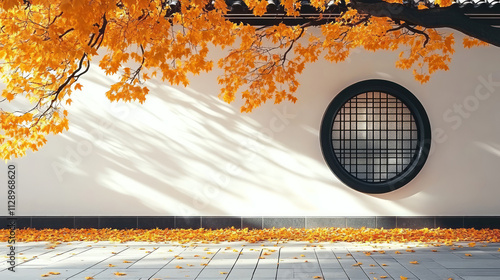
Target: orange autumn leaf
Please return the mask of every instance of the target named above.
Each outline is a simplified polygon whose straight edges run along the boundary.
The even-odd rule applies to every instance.
[[[474,242],[468,243],[468,246],[471,247],[475,247],[476,245],[476,243]]]
[[[321,276],[313,276],[313,279],[323,279],[323,277]]]
[[[409,277],[400,276],[400,279],[403,280],[407,280],[408,278]]]
[[[379,277],[381,278],[388,278],[388,276],[383,275],[381,276]]]
[[[51,275],[48,274],[42,274],[41,277],[47,277]]]
[[[357,263],[351,265],[354,266],[360,266],[363,264],[361,262],[357,262]]]
[[[178,269],[182,269],[183,267],[178,265],[174,268]]]
[[[131,261],[124,260],[123,263],[131,263]]]
[[[119,276],[126,276],[127,274],[126,273],[116,272],[115,271],[114,275]]]
[[[411,261],[408,263],[413,264],[419,264],[419,262],[417,261]]]
[[[47,274],[54,275],[60,275],[60,273],[58,272],[50,272]]]
[[[108,264],[108,267],[114,267],[116,266],[112,264]]]
[[[473,255],[471,254],[467,254],[466,252],[465,256],[470,257]]]
[[[90,280],[95,279],[93,277],[89,276],[88,276],[84,278],[86,279],[84,280]]]

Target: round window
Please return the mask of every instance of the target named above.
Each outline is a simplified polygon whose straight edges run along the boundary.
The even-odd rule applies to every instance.
[[[348,186],[356,190],[367,193],[383,193],[392,191],[403,186],[413,179],[421,169],[426,160],[430,148],[431,132],[429,120],[422,105],[414,95],[403,87],[392,82],[381,80],[368,80],[351,85],[338,94],[329,105],[323,117],[320,134],[322,152],[326,162],[335,175]]]

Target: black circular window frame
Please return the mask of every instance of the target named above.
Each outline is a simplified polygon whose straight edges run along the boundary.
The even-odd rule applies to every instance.
[[[431,129],[428,117],[423,107],[417,98],[408,90],[400,85],[389,81],[375,79],[377,80],[368,80],[359,82],[348,87],[341,91],[331,102],[326,110],[322,120],[320,132],[320,140],[323,156],[330,169],[344,184],[360,192],[373,194],[390,192],[400,188],[412,180],[419,172],[422,168],[427,158],[431,144]],[[368,182],[357,178],[347,171],[339,161],[335,153],[333,145],[332,133],[334,121],[338,113],[345,104],[355,96],[370,92],[379,92],[388,94],[398,99],[405,104],[411,113],[417,129],[417,144],[411,162],[407,165],[405,169],[396,176],[388,180],[380,182]]]

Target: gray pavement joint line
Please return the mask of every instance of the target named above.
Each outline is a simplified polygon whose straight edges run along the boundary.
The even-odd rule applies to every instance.
[[[194,279],[197,279],[210,263],[215,256],[220,252],[221,248],[220,247],[217,251],[208,261],[203,267],[200,271],[195,277]]]
[[[333,249],[330,249],[334,255],[337,262],[344,272],[345,275],[347,275],[345,276],[349,278],[349,276],[347,272],[342,264],[339,260],[339,258]]]
[[[392,260],[392,261],[397,263],[404,269],[405,273],[405,274],[408,273],[412,275],[402,275],[403,276],[410,278],[409,276],[412,276],[416,278],[416,279],[420,279],[419,277],[409,270],[408,270],[406,266],[404,266],[400,261],[399,263],[398,259],[393,257]],[[391,277],[396,278],[393,276],[394,274],[384,269]],[[421,279],[424,280],[426,279]]]
[[[411,271],[414,270],[414,269],[409,266],[407,262],[404,263],[400,261],[397,259],[394,260],[397,262],[403,267],[410,273],[416,277],[418,279],[419,279],[416,274]],[[439,277],[440,276],[436,274],[430,270],[428,270],[429,272],[433,274],[437,277]],[[408,262],[410,261],[406,260],[404,261],[408,261]],[[420,265],[419,263],[418,265]]]
[[[316,255],[316,260],[320,269],[322,279],[325,279],[321,265],[316,249],[314,249],[315,257]]]
[[[370,277],[361,264],[360,266],[359,264],[359,267],[367,277],[367,279],[370,279]],[[360,263],[358,261],[353,254],[353,252],[351,252],[348,248],[347,250],[353,259],[356,263]],[[373,261],[373,258],[372,259]]]
[[[253,272],[252,275],[251,279],[253,279],[258,266],[261,259],[261,258],[263,251],[261,248],[256,264]]]
[[[279,247],[278,251],[277,266],[276,272],[275,279],[278,279],[278,275],[280,263],[281,247]]]
[[[380,263],[379,262],[377,259],[372,259],[376,262],[374,263],[377,263],[387,275],[391,275],[385,268],[385,266],[384,266]],[[393,258],[391,259],[395,261],[395,259]]]
[[[171,262],[176,258],[174,257],[172,258],[164,265],[160,268],[153,274],[148,278],[149,280],[154,278],[152,277],[155,275]],[[187,250],[187,247],[182,248],[185,249],[179,253],[179,255],[181,254]]]
[[[24,248],[24,250],[19,252],[16,252],[16,255],[19,256],[19,253],[24,253],[24,252],[32,249],[35,247],[27,247],[29,248]],[[19,266],[20,265],[29,261],[33,260],[33,258],[31,258],[31,259],[23,261],[24,262],[18,263],[17,263],[15,267]],[[4,268],[6,269],[1,269],[0,272],[2,272],[8,269],[9,267]]]
[[[116,254],[112,254],[112,255],[94,264],[86,268],[80,272],[78,273],[82,273],[87,270],[90,269],[98,264],[99,264],[107,260],[108,259],[117,255],[124,251],[129,249],[129,247],[126,247],[126,248],[120,251]],[[96,274],[97,275],[105,271],[107,269],[104,269],[104,270]],[[76,274],[72,276],[72,277],[76,275]],[[94,247],[93,249],[95,249]]]
[[[150,255],[157,250],[158,250],[159,247],[153,247],[153,250],[146,254],[142,257],[138,259],[134,262],[132,263],[127,267],[125,268],[127,269],[129,268],[136,263],[146,257]]]
[[[70,255],[56,262],[56,263],[61,261],[66,260],[72,257],[78,256],[78,255],[91,249],[92,248],[88,248],[85,250],[80,252],[73,255]],[[77,249],[79,248],[76,247],[72,249],[64,253],[68,253]],[[53,258],[59,256],[57,255],[56,255],[51,258]]]
[[[103,262],[108,259],[119,254],[120,253],[130,248],[128,247],[126,247],[126,248],[116,254],[112,254],[112,255],[106,258],[99,262],[98,262],[91,266],[86,268],[67,278],[68,279],[73,277],[86,271],[96,265]],[[92,249],[96,249],[93,247],[89,247],[89,249],[82,252],[86,252]],[[96,274],[96,275],[101,273],[107,269],[102,269],[104,270],[100,272]],[[75,257],[76,255],[72,256],[70,257]]]
[[[39,255],[35,256],[34,256],[31,258],[22,262],[16,264],[15,266],[16,268],[21,265],[25,264],[36,259],[40,256],[42,256],[51,252],[53,251],[49,249],[47,249],[47,251]],[[6,269],[0,270],[0,272],[7,270],[9,268],[4,268]]]
[[[241,248],[239,252],[237,257],[228,273],[225,278],[226,279],[228,278],[237,262],[243,250],[243,248]]]

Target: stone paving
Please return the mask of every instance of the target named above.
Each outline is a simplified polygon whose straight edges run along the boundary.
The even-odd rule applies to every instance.
[[[315,279],[377,279],[420,279],[425,280],[444,279],[487,280],[500,279],[500,243],[478,243],[473,247],[469,247],[467,243],[456,243],[452,246],[435,246],[438,244],[398,243],[372,244],[362,243],[325,243],[291,242],[281,243],[263,242],[259,243],[227,242],[217,244],[211,243],[195,243],[191,244],[131,242],[125,243],[103,242],[76,242],[56,244],[50,244],[46,242],[17,243],[15,247],[16,257],[15,273],[9,270],[10,264],[4,260],[0,265],[0,279],[5,280],[70,279],[92,279],[101,280],[120,279],[125,280],[166,279],[228,280]],[[0,243],[1,257],[7,260],[10,250],[7,243]]]

